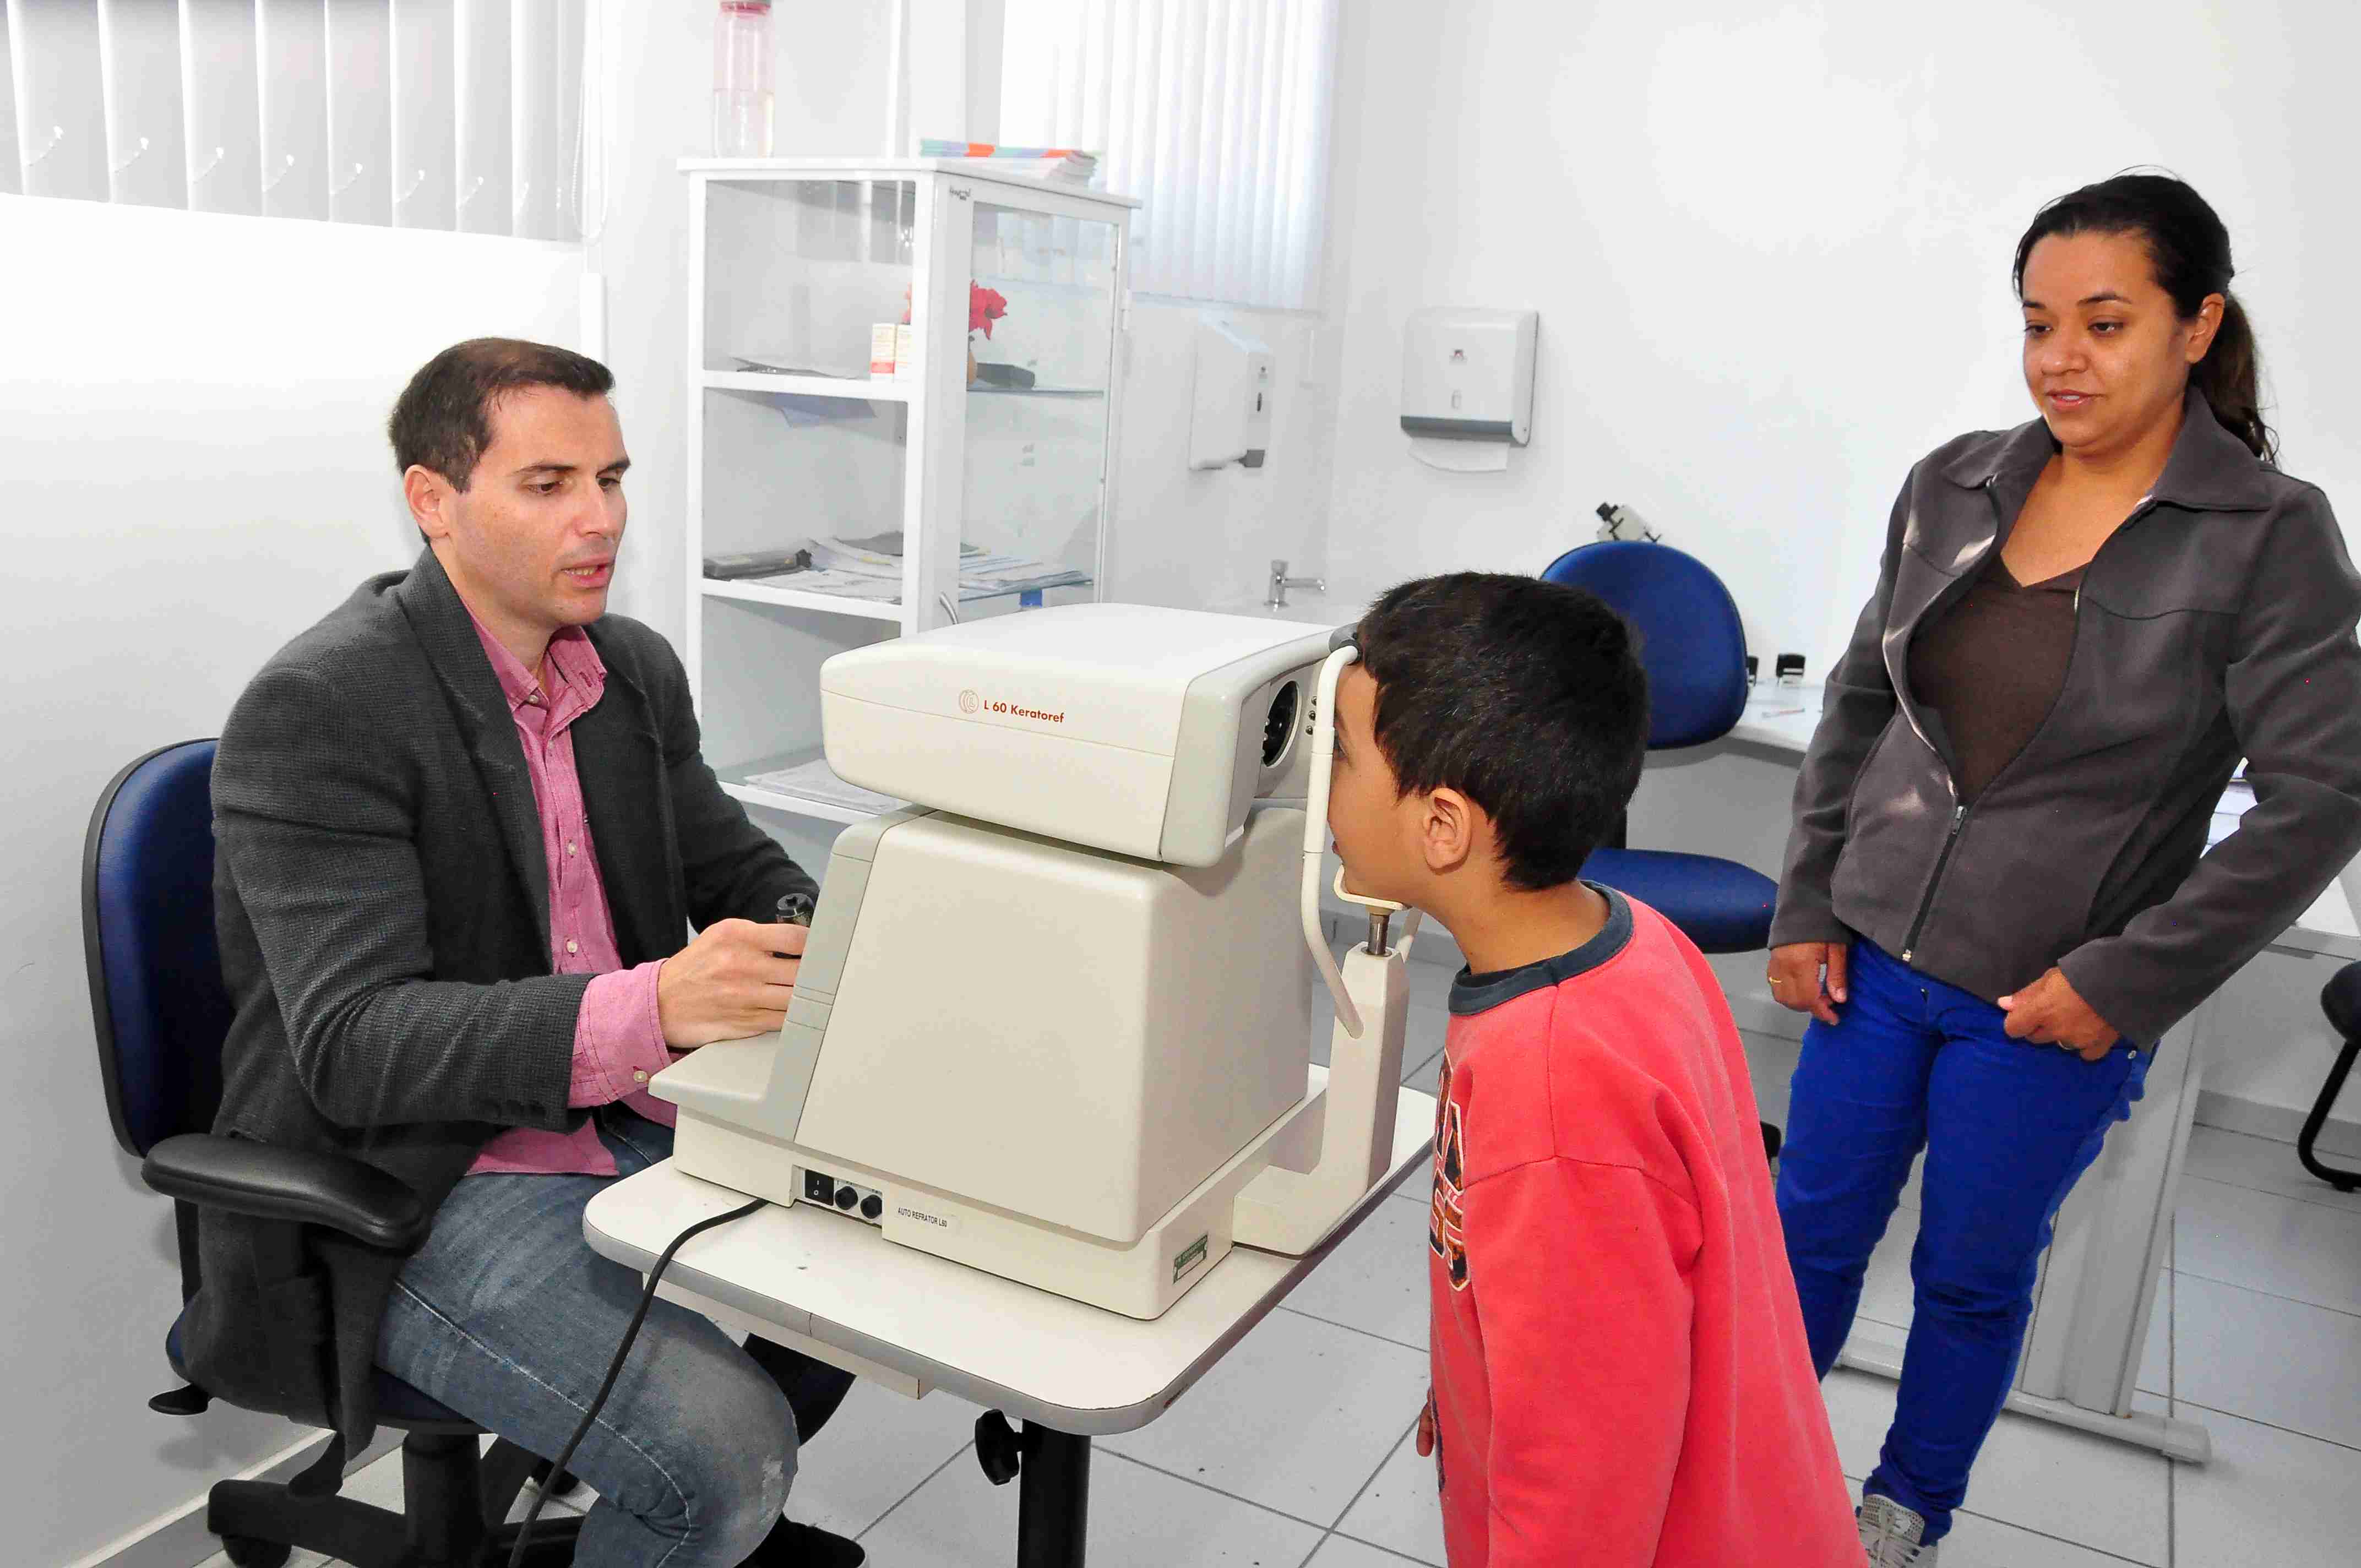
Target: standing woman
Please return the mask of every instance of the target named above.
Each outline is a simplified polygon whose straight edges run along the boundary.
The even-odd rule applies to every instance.
[[[1848,1336],[1868,1261],[1922,1146],[1924,1201],[1912,1266],[1916,1300],[1892,1430],[1865,1491],[1861,1539],[1878,1568],[1929,1568],[2015,1374],[2039,1256],[2062,1199],[2140,1091],[2148,1054],[2169,1029],[2296,918],[2361,846],[2361,587],[2323,493],[2280,472],[2257,406],[2256,341],[2235,299],[2225,227],[2193,189],[2170,177],[2125,174],[2044,207],[2016,248],[2026,382],[2041,417],[2009,432],[1961,435],[1916,464],[1893,509],[1878,585],[1827,688],[1827,708],[1799,780],[1769,965],[1774,997],[1808,1014],[1776,1196],[1815,1361],[1824,1376]],[[2257,797],[2235,833],[2207,853],[2209,817],[2241,756]]]

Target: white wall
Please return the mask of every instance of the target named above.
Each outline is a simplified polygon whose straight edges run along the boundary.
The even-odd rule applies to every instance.
[[[11,1408],[0,1430],[0,1484],[13,1563],[63,1563],[191,1501],[208,1485],[302,1436],[286,1422],[222,1408],[194,1421],[152,1415],[144,1400],[171,1383],[160,1343],[180,1303],[170,1205],[147,1191],[109,1132],[93,1038],[81,941],[80,854],[88,812],[114,771],[144,750],[218,730],[230,701],[269,652],[341,600],[368,573],[407,564],[419,547],[401,508],[382,422],[403,381],[430,354],[457,338],[492,332],[572,340],[579,260],[543,244],[0,196],[0,297],[9,301],[6,355],[0,356],[0,669],[5,669],[9,765],[0,772],[0,882],[12,891],[0,919],[0,1052],[12,1065],[1,1102],[0,1321],[9,1326],[0,1365]]]
[[[1953,433],[2027,420],[2008,271],[2016,237],[2045,199],[2132,165],[2162,164],[2190,179],[2224,214],[2241,269],[2235,287],[2256,319],[2289,471],[2320,483],[2361,520],[2361,389],[2342,370],[2361,320],[2348,261],[2361,240],[2348,164],[2361,127],[2347,74],[2361,43],[2361,10],[2295,1],[2101,0],[2070,8],[2003,0],[1968,15],[1846,0],[1754,8],[1697,0],[1597,0],[1584,5],[1345,7],[1340,63],[1340,187],[1332,273],[1344,337],[1328,565],[1353,588],[1460,566],[1531,572],[1593,533],[1597,501],[1631,504],[1724,576],[1742,609],[1754,652],[1806,652],[1816,677],[1839,652],[1871,584],[1892,499],[1912,460]],[[1532,443],[1499,475],[1443,476],[1411,460],[1397,424],[1402,323],[1412,308],[1443,304],[1537,307],[1543,323]],[[1633,841],[1730,854],[1775,875],[1793,770],[1730,747],[1656,762],[1633,807]],[[2285,1068],[2244,1063],[2244,1082],[2317,1081],[2316,1042],[2288,1040]],[[1724,965],[1742,1014],[1764,1004],[1757,963]]]
[[[2361,43],[2361,12],[2337,5],[2116,0],[2067,9],[2004,0],[1965,19],[1853,0],[1758,9],[1688,0],[1601,0],[1562,6],[1345,7],[1340,82],[1345,187],[1335,252],[1345,342],[1333,540],[1338,573],[1386,576],[1465,565],[1530,570],[1591,532],[1590,506],[1608,498],[1637,506],[1730,581],[1758,651],[1803,650],[1823,669],[1874,575],[1874,545],[1907,463],[1951,433],[2026,420],[2007,272],[2015,239],[2043,199],[2135,163],[2165,163],[2208,192],[2228,222],[2283,415],[2289,467],[2361,504],[2361,391],[2334,371],[2361,319],[2343,263],[2361,236],[2352,203],[2322,198],[2347,184],[2346,155],[2360,127],[2342,71]],[[1411,308],[1442,302],[1538,307],[1543,342],[1533,444],[1500,477],[1441,476],[1411,461],[1395,422],[1402,319]]]
[[[1123,437],[1117,455],[1106,598],[1185,608],[1245,608],[1262,598],[1272,558],[1288,559],[1291,575],[1315,576],[1324,568],[1335,404],[1334,334],[1319,332],[1318,319],[1302,313],[1236,311],[1166,302],[1142,302],[1135,307],[1126,367]],[[1195,327],[1205,316],[1227,319],[1273,349],[1275,396],[1270,447],[1264,467],[1192,471],[1187,462]]]

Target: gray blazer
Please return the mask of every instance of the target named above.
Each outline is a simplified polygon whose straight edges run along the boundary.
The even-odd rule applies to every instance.
[[[2044,422],[1960,437],[1916,465],[1894,505],[1877,587],[1828,686],[1826,709],[1801,773],[1772,943],[1867,938],[1922,971],[1993,1000],[2056,967],[2113,1027],[2149,1047],[2293,921],[2361,848],[2361,585],[2324,494],[2258,461],[2191,389],[2177,441],[2151,496],[2100,548],[2082,579],[2069,669],[2052,710],[2023,750],[1970,806],[1959,803],[1942,722],[1909,695],[1912,641],[1958,598],[2004,541],[2054,446]],[[2241,756],[2257,800],[2231,838],[2206,851],[2211,814]]]
[[[451,581],[429,551],[410,572],[379,576],[269,661],[236,703],[220,740],[213,775],[216,909],[223,969],[236,1010],[225,1045],[218,1134],[351,1155],[390,1172],[437,1207],[489,1137],[505,1127],[567,1128],[572,1038],[588,976],[552,974],[545,858],[532,785],[507,700]],[[679,951],[689,929],[729,917],[768,918],[781,894],[814,891],[814,883],[722,791],[704,761],[684,669],[667,642],[645,625],[611,614],[587,629],[609,673],[602,700],[571,728],[599,870],[626,966]],[[339,1431],[356,1452],[374,1429],[371,1364],[383,1305],[402,1258],[316,1231],[298,1277],[273,1278],[258,1233],[272,1223],[208,1212],[202,1223],[202,1285],[187,1313],[183,1347],[192,1380],[227,1398]]]

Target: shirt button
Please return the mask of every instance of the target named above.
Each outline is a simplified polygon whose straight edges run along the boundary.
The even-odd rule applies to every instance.
[[[569,842],[566,846],[566,852],[569,857],[576,855],[577,851],[577,848],[575,843]]]
[[[643,1084],[648,1081],[649,1074],[643,1069],[635,1069],[633,1075],[635,1082]]]
[[[578,950],[578,946],[576,940],[568,939],[566,945],[566,951],[570,955],[577,954]]]

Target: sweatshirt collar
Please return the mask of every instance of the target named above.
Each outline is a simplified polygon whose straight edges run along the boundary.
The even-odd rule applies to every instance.
[[[1600,931],[1581,946],[1565,953],[1509,970],[1475,974],[1464,967],[1455,978],[1448,1003],[1451,1014],[1463,1017],[1478,1014],[1537,990],[1555,987],[1563,981],[1603,966],[1630,946],[1635,924],[1629,901],[1618,891],[1586,881],[1586,884],[1607,899],[1610,913]]]

